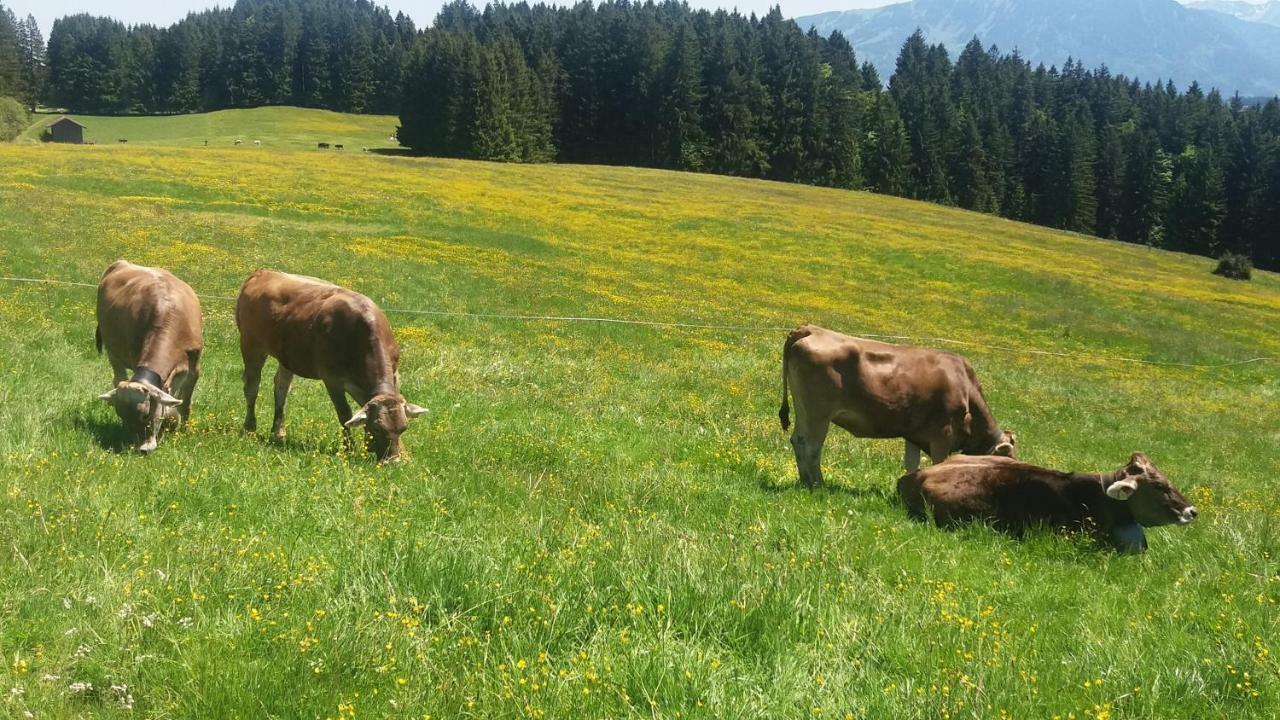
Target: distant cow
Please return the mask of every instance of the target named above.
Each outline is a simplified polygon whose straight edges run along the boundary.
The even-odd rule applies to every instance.
[[[987,406],[974,370],[965,359],[950,353],[850,337],[810,324],[791,331],[784,345],[782,367],[782,402],[779,414],[783,430],[789,428],[788,387],[796,406],[796,423],[791,438],[801,482],[812,488],[822,482],[821,453],[831,422],[859,438],[905,438],[904,465],[909,471],[919,467],[920,448],[924,448],[936,464],[954,452],[1014,456],[1016,435],[1001,429]]]
[[[201,310],[198,298],[189,285],[163,269],[138,266],[119,259],[105,270],[98,289],[96,343],[99,354],[105,347],[114,375],[114,388],[98,397],[112,405],[143,453],[154,451],[165,424],[175,419],[175,408],[183,423],[190,417],[192,395],[200,372],[200,358],[203,346]]]
[[[905,475],[898,482],[898,492],[912,517],[923,520],[930,511],[939,527],[983,519],[1006,531],[1017,533],[1034,524],[1093,531],[1099,539],[1127,552],[1147,549],[1142,527],[1191,523],[1199,513],[1167,480],[1143,453],[1133,453],[1125,466],[1113,473],[1093,474],[1059,472],[1000,457],[958,457]]]
[[[127,139],[123,138],[119,138],[118,141],[120,143],[127,143],[128,141]]]
[[[332,147],[337,150],[341,150],[345,148],[343,144],[336,144]]]
[[[236,302],[236,322],[240,332],[247,410],[244,428],[251,433],[256,429],[255,404],[263,365],[268,354],[280,362],[274,381],[273,440],[284,438],[284,406],[293,375],[323,380],[348,442],[350,429],[364,423],[373,453],[382,461],[396,461],[402,451],[401,436],[410,420],[428,411],[405,401],[399,390],[399,350],[385,315],[370,299],[358,293],[318,279],[259,269],[244,282]],[[345,397],[349,393],[362,406],[353,415]]]
[[[320,149],[327,149],[330,147],[329,143],[325,142],[321,142],[317,143],[317,148]]]
[[[239,139],[235,139],[233,144],[237,146],[241,145],[242,144],[242,140]]]
[[[261,142],[260,140],[254,140],[253,144],[260,147],[262,143]]]

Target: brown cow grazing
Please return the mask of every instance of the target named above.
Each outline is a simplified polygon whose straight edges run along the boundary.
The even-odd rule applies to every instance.
[[[783,430],[789,427],[788,387],[796,406],[796,423],[791,438],[801,482],[812,488],[822,483],[821,452],[831,422],[860,438],[905,438],[904,465],[909,471],[919,467],[920,448],[926,449],[933,462],[940,462],[952,453],[1014,456],[1016,434],[1001,430],[987,406],[974,370],[965,359],[951,353],[850,337],[810,324],[791,331],[784,345],[782,368],[782,403],[779,414]]]
[[[184,423],[190,416],[192,395],[200,372],[200,361],[203,345],[200,303],[191,287],[166,270],[134,265],[121,259],[109,265],[103,275],[98,289],[96,343],[99,354],[105,348],[113,370],[115,387],[98,398],[112,405],[144,454],[156,448],[164,427],[177,413]]]
[[[259,269],[244,282],[237,299],[236,320],[240,332],[247,411],[244,427],[249,433],[256,430],[255,404],[263,365],[268,354],[280,362],[274,381],[274,412],[272,438],[283,440],[285,402],[293,375],[323,380],[349,443],[349,429],[364,423],[371,449],[381,461],[397,461],[402,450],[401,436],[411,419],[428,411],[405,401],[399,390],[399,350],[385,315],[370,299],[358,293],[318,279]],[[345,395],[350,394],[362,407],[353,415]]]
[[[1126,465],[1113,473],[1093,474],[1059,472],[1000,457],[959,457],[907,474],[898,481],[898,492],[912,518],[923,519],[931,512],[938,526],[949,526],[968,521],[986,520],[1003,530],[1018,534],[1029,525],[1042,524],[1054,527],[1093,531],[1101,541],[1109,541],[1122,551],[1138,551],[1147,549],[1142,527],[1191,523],[1199,512],[1167,480],[1143,453],[1133,453]]]

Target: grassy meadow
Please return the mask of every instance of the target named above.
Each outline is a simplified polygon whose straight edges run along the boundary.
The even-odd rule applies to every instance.
[[[393,116],[343,114],[325,110],[281,107],[263,107],[251,109],[218,111],[208,113],[150,117],[65,115],[85,125],[84,140],[97,144],[118,144],[121,138],[133,144],[202,147],[233,146],[236,140],[241,141],[243,150],[316,149],[316,143],[344,144],[346,151],[359,151],[363,148],[394,148],[399,146],[393,138],[399,121]],[[46,127],[64,115],[43,113],[33,116],[32,123],[17,141],[24,143],[38,142]],[[252,146],[255,140],[261,142],[261,146]]]
[[[1260,271],[1248,284],[1211,276],[1213,261],[1075,236],[901,199],[764,182],[624,168],[508,165],[301,151],[335,132],[276,126],[260,131],[301,148],[263,154],[230,147],[191,147],[200,133],[141,118],[107,133],[131,138],[127,146],[0,145],[0,274],[92,283],[118,257],[169,267],[204,294],[206,348],[191,426],[166,437],[150,458],[122,451],[114,412],[94,397],[110,387],[110,367],[93,349],[93,288],[0,282],[0,716],[50,718],[1273,718],[1280,714],[1280,364],[1263,362],[1213,369],[1121,362],[1115,357],[1209,365],[1280,354],[1280,277]],[[798,489],[790,446],[777,420],[784,329],[809,321],[847,332],[963,340],[1001,424],[1017,431],[1023,459],[1059,468],[1110,472],[1141,449],[1201,508],[1196,524],[1148,531],[1149,553],[1120,557],[1083,538],[1040,533],[1018,541],[979,526],[946,532],[908,520],[894,495],[902,444],[831,434],[824,459],[828,488]],[[239,354],[230,301],[243,277],[262,266],[321,276],[362,291],[387,309],[401,347],[404,395],[431,410],[405,433],[408,461],[388,468],[342,451],[335,417],[319,382],[295,381],[285,445],[268,443],[271,361],[264,379],[258,436],[243,436]],[[621,318],[736,326],[722,330],[416,314],[408,310]]]

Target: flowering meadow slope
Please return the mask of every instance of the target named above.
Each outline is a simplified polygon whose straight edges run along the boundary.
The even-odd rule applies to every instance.
[[[117,257],[169,267],[205,295],[206,353],[191,427],[168,436],[151,458],[122,452],[115,416],[93,397],[109,387],[108,363],[93,352],[93,288],[0,281],[0,699],[6,717],[205,717],[1270,718],[1280,713],[1277,606],[1280,595],[1280,364],[1261,362],[1211,369],[1119,361],[1118,357],[1205,366],[1280,354],[1280,277],[1261,272],[1248,284],[1211,276],[1212,261],[1105,242],[876,195],[624,168],[506,165],[235,148],[0,146],[0,275],[91,283]],[[1151,530],[1147,555],[1121,558],[1083,538],[1037,533],[1019,541],[978,526],[948,533],[909,521],[894,499],[901,444],[833,435],[825,458],[829,488],[796,489],[790,448],[776,421],[784,328],[809,321],[852,333],[904,335],[969,356],[1002,423],[1018,432],[1023,458],[1063,469],[1110,471],[1141,449],[1202,509],[1192,527]],[[286,444],[241,434],[240,364],[229,295],[258,266],[318,275],[363,291],[388,310],[403,352],[402,383],[408,399],[433,410],[405,435],[409,461],[390,468],[342,453],[334,415],[318,382],[295,382]],[[603,316],[728,327],[717,329],[495,318],[487,315]]]

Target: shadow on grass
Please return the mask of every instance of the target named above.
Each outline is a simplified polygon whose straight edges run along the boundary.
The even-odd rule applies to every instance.
[[[369,148],[368,152],[372,154],[400,157],[420,157],[422,156],[414,152],[410,148],[396,147],[382,147],[378,148]]]
[[[109,452],[122,453],[132,451],[132,446],[130,434],[124,427],[121,421],[114,417],[104,418],[100,413],[96,413],[88,408],[83,408],[73,411],[69,424],[77,431],[89,435],[100,447]]]
[[[367,451],[365,439],[358,433],[353,433],[353,442],[349,447],[345,446],[339,429],[336,424],[332,435],[323,435],[307,434],[299,436],[288,435],[282,440],[273,439],[270,434],[261,427],[255,432],[249,433],[239,428],[227,432],[260,447],[268,448],[281,454],[294,455],[311,455],[346,456],[350,462],[365,461],[374,464],[372,453]]]
[[[817,495],[837,495],[860,499],[868,499],[881,500],[889,504],[900,505],[897,495],[893,488],[887,485],[883,487],[871,485],[850,485],[834,484],[829,480],[818,486],[810,488],[796,480],[780,481],[777,477],[769,475],[762,471],[755,471],[754,478],[759,488],[764,492],[772,494],[780,494],[790,492],[807,492]]]

